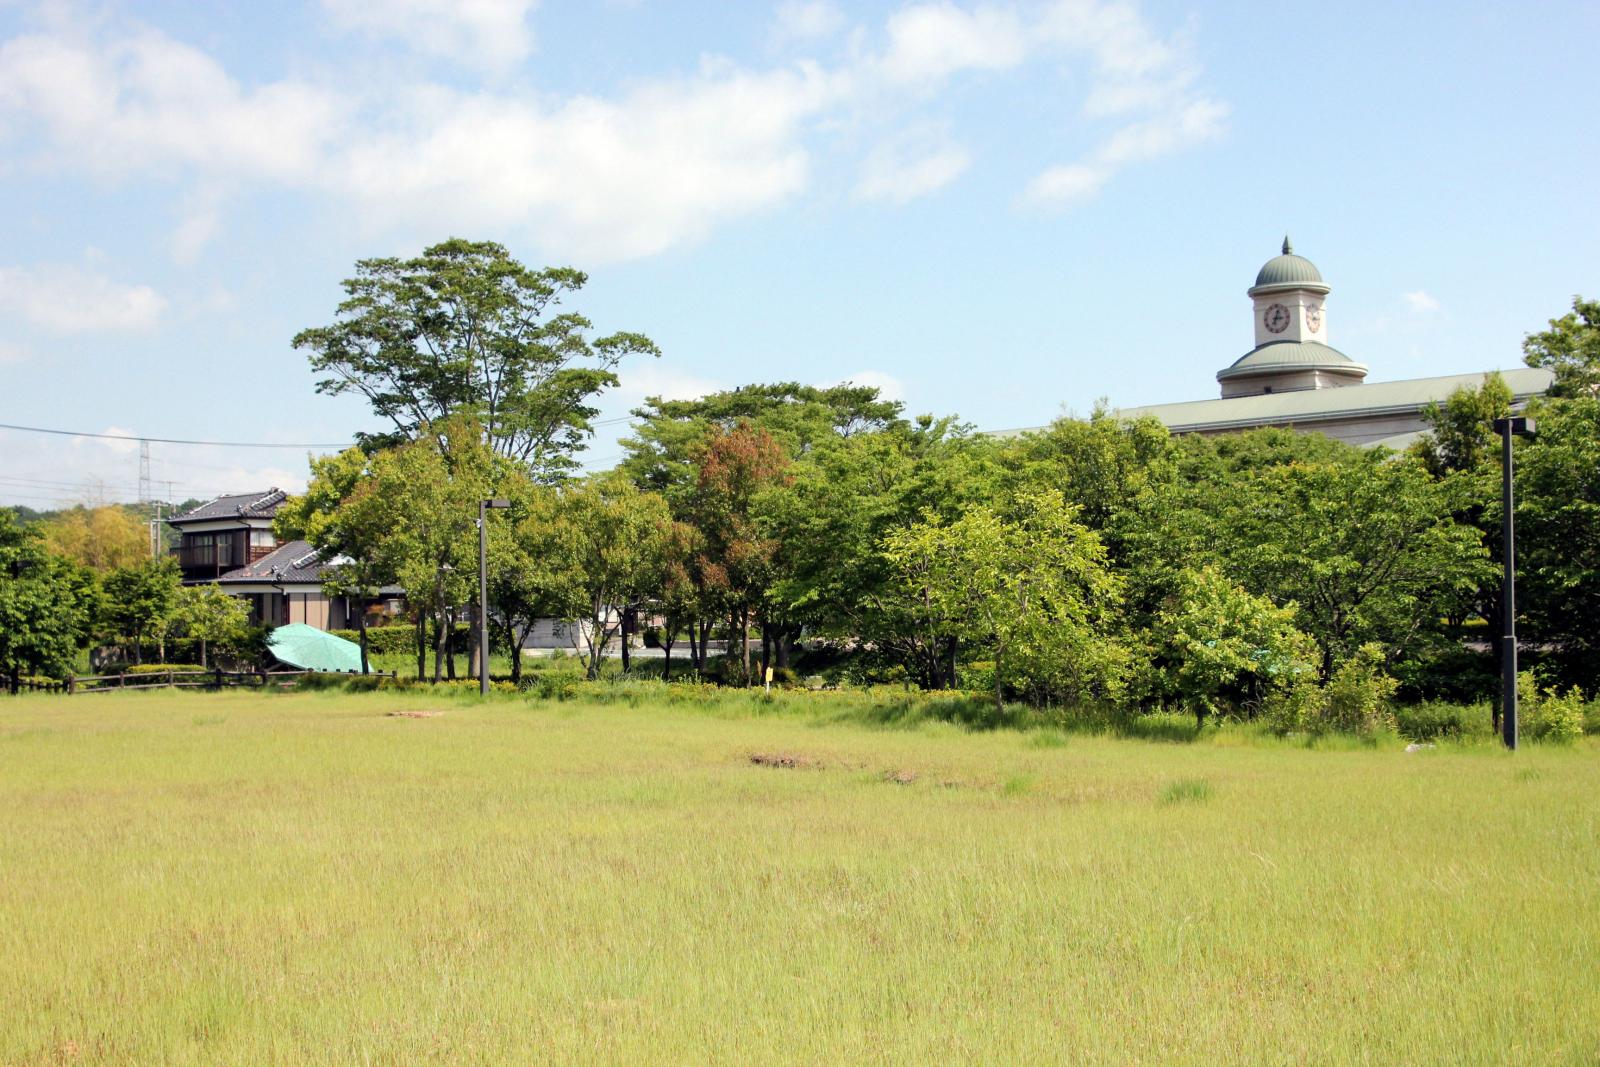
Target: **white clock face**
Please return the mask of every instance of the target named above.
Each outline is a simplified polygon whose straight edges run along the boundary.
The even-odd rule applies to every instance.
[[[1322,326],[1323,314],[1322,310],[1319,306],[1311,305],[1306,310],[1306,319],[1308,331],[1312,333],[1319,332]]]
[[[1281,333],[1290,325],[1291,317],[1289,311],[1284,305],[1274,303],[1266,310],[1263,320],[1265,327],[1270,333],[1277,334]]]

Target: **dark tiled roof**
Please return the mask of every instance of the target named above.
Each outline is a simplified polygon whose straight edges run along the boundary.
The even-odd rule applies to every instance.
[[[224,496],[218,498],[181,515],[170,518],[168,522],[174,525],[197,521],[242,518],[271,519],[275,514],[278,506],[287,499],[287,494],[274,486],[267,491]]]
[[[288,541],[254,563],[226,572],[216,580],[220,583],[261,582],[309,583],[321,581],[325,567],[312,547],[305,540]]]

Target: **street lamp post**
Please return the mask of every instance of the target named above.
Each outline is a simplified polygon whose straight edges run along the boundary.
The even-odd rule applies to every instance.
[[[510,501],[502,498],[480,499],[477,523],[479,538],[479,552],[477,622],[479,641],[479,671],[480,695],[487,695],[489,682],[488,675],[489,644],[487,610],[487,535],[486,514],[488,509],[505,509],[510,507]]]
[[[1515,547],[1512,436],[1532,436],[1536,431],[1536,420],[1525,415],[1494,419],[1493,426],[1502,439],[1503,493],[1503,564],[1504,568],[1502,592],[1503,621],[1502,652],[1502,734],[1505,745],[1513,751],[1518,747],[1517,656],[1515,589]]]

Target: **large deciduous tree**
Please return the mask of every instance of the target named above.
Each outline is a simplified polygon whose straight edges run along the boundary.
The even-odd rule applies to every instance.
[[[136,662],[142,663],[142,648],[146,635],[153,633],[164,634],[165,623],[171,618],[180,586],[180,575],[176,562],[168,557],[116,570],[107,575],[103,582],[104,598],[103,602],[104,618],[114,634],[132,640]],[[162,660],[165,651],[163,641]]]
[[[1525,360],[1529,366],[1550,368],[1555,374],[1555,383],[1550,394],[1557,397],[1593,396],[1600,387],[1600,301],[1574,296],[1572,311],[1561,318],[1549,320],[1549,329],[1526,336],[1523,346]]]
[[[371,475],[371,458],[361,448],[351,448],[335,455],[319,457],[311,461],[312,475],[305,494],[292,497],[279,508],[273,524],[279,540],[303,539],[313,546],[324,564],[323,591],[329,597],[344,597],[353,609],[361,652],[362,674],[371,673],[365,601],[376,596],[384,585],[396,581],[392,559],[379,552],[381,543],[389,536],[396,518],[388,500],[366,496],[359,502],[354,499],[363,480]]]
[[[1364,644],[1377,641],[1391,659],[1411,651],[1472,593],[1491,571],[1477,531],[1453,521],[1451,488],[1430,478],[1418,462],[1380,452],[1356,454],[1334,462],[1297,462],[1267,467],[1208,494],[1210,551],[1220,554],[1228,574],[1252,593],[1270,598],[1278,606],[1297,605],[1296,624],[1318,643],[1321,678],[1330,678],[1336,665]]]
[[[617,383],[616,366],[631,354],[659,355],[656,345],[640,333],[618,332],[591,339],[592,322],[561,305],[588,281],[584,273],[568,268],[531,269],[516,261],[501,244],[453,239],[426,249],[420,257],[367,259],[357,262],[356,275],[342,283],[346,293],[334,324],[300,331],[292,343],[309,352],[312,368],[323,375],[317,391],[334,395],[353,393],[366,397],[374,412],[393,427],[392,434],[366,443],[387,446],[406,441],[458,414],[474,415],[496,454],[522,462],[538,479],[554,478],[576,466],[572,457],[590,435],[594,396]]]
[[[1114,631],[1120,583],[1107,567],[1107,554],[1099,536],[1078,521],[1079,507],[1067,503],[1058,490],[1025,493],[1004,515],[987,506],[974,507],[950,523],[933,518],[889,534],[882,549],[930,641],[941,637],[974,644],[994,655],[994,699],[998,712],[1007,686],[1028,692],[1035,700],[1077,702],[1116,699],[1121,693],[1127,656]]]
[[[0,666],[13,693],[23,673],[40,673],[59,676],[71,670],[74,654],[86,636],[93,603],[91,575],[80,574],[73,564],[46,551],[36,530],[19,525],[10,509],[0,509]]]
[[[1537,406],[1538,435],[1518,450],[1518,607],[1528,617],[1525,635],[1530,642],[1545,645],[1562,681],[1594,691],[1600,687],[1600,396],[1553,401]]]
[[[76,507],[58,514],[43,525],[44,542],[50,551],[98,573],[135,565],[151,557],[150,529],[123,506],[104,505],[92,507]]]

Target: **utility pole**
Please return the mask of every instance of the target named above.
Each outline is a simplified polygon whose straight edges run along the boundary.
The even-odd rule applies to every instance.
[[[1532,436],[1536,431],[1536,420],[1525,415],[1494,419],[1493,426],[1502,439],[1503,493],[1502,503],[1503,551],[1503,577],[1502,596],[1503,618],[1502,653],[1502,734],[1505,745],[1513,751],[1518,747],[1517,658],[1515,587],[1514,465],[1512,441],[1513,436]]]
[[[478,632],[480,696],[486,696],[488,692],[489,672],[488,668],[489,650],[489,641],[487,611],[487,531],[486,518],[488,509],[505,509],[510,507],[510,501],[502,498],[480,499],[477,523],[479,538],[479,565],[478,600],[475,620]],[[520,654],[519,650],[513,649],[512,655]]]

